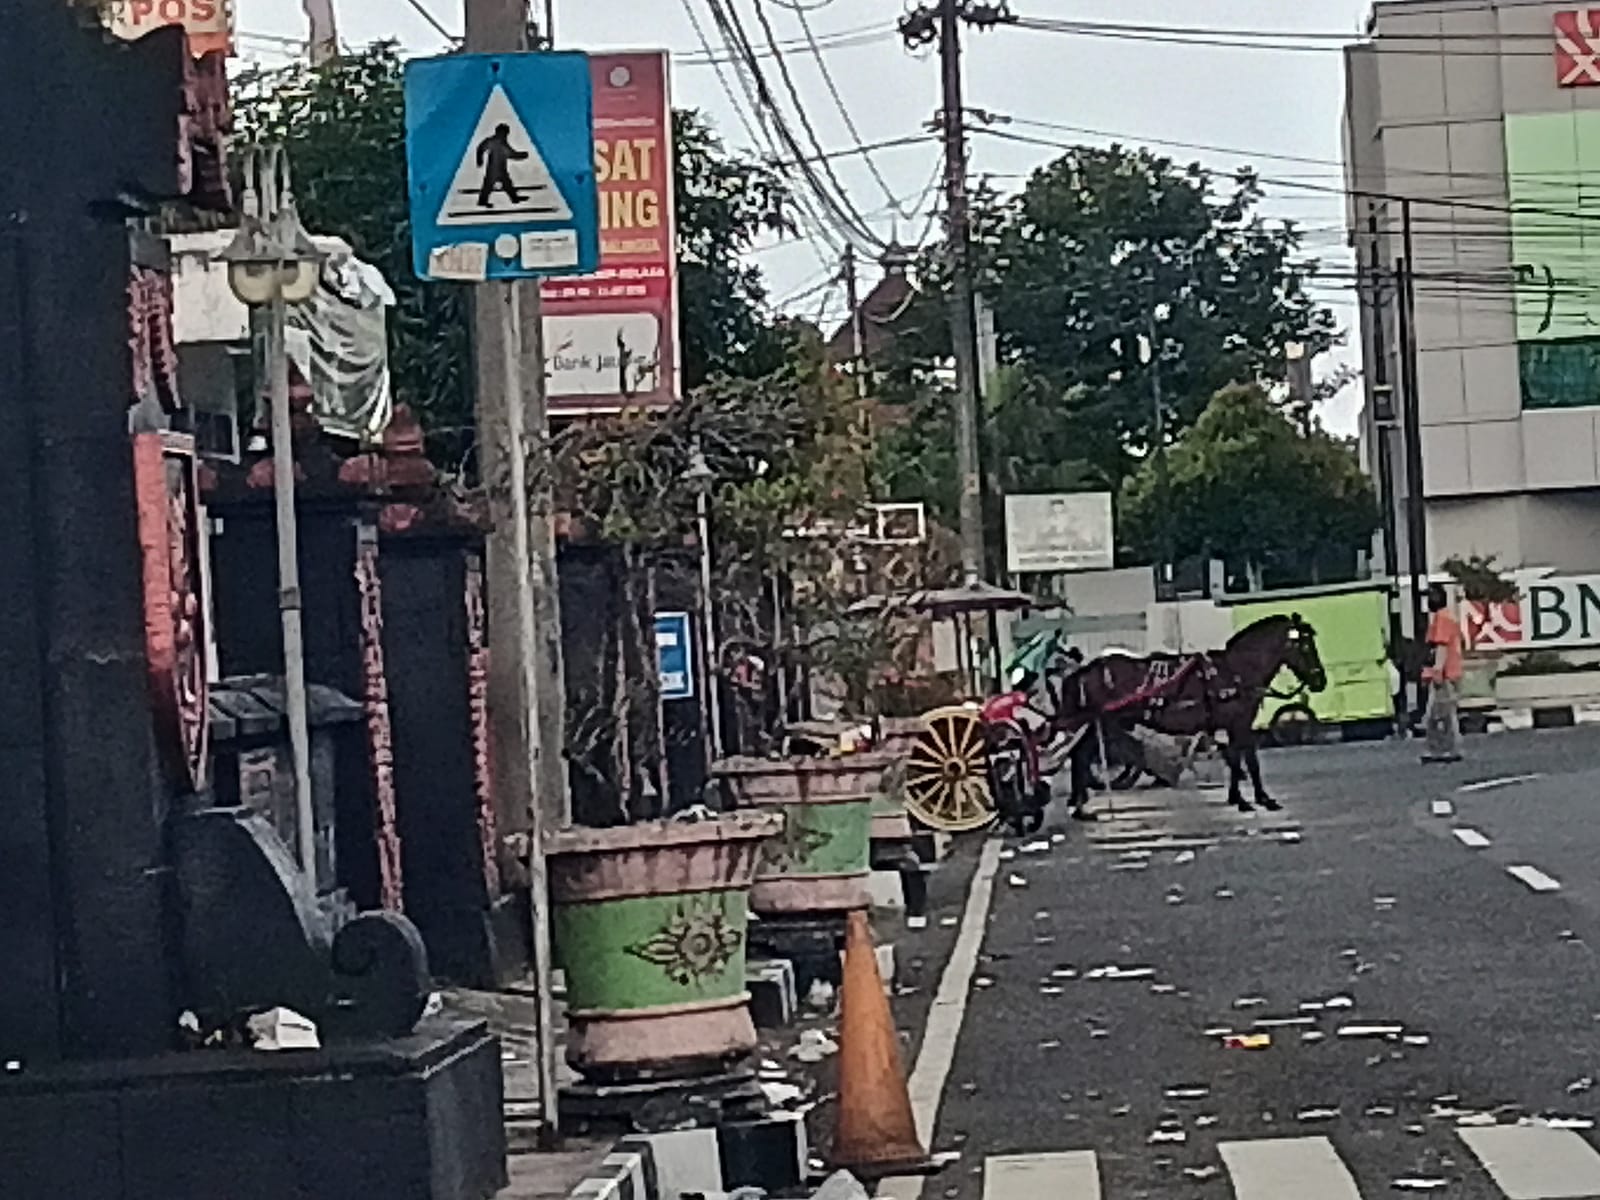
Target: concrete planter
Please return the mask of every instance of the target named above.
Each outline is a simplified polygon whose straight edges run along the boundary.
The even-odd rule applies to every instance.
[[[754,1049],[757,1035],[747,1006],[745,955],[749,889],[757,868],[762,843],[780,830],[783,822],[770,814],[749,813],[701,823],[653,822],[613,829],[567,829],[548,840],[554,955],[567,974],[569,1024],[568,1061],[579,1072],[593,1076],[685,1074],[712,1067]]]
[[[1556,707],[1600,701],[1600,671],[1578,671],[1540,675],[1499,676],[1494,683],[1495,700],[1500,706],[1511,708],[1533,708]]]
[[[751,908],[761,914],[835,913],[865,906],[870,900],[865,886],[869,868],[874,799],[882,793],[885,773],[896,763],[893,755],[870,753],[831,758],[729,759],[714,765],[713,773],[728,784],[739,808],[774,808],[783,813],[783,832],[766,845],[751,896]]]

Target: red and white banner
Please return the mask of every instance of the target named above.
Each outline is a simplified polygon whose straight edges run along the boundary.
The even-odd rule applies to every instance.
[[[172,25],[182,25],[187,32],[191,51],[196,57],[217,51],[232,52],[232,6],[230,0],[117,0],[106,9],[105,24],[112,34],[124,40],[136,40],[157,29]]]
[[[600,270],[589,277],[548,280],[542,287],[549,405],[552,414],[599,413],[671,405],[679,394],[672,137],[668,58],[665,52],[591,54],[596,170],[599,188],[601,241]]]
[[[1559,87],[1583,87],[1600,86],[1600,9],[1557,12],[1554,17],[1556,46],[1557,81]]]

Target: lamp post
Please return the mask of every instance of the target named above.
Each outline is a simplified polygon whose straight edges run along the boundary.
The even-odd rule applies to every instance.
[[[697,446],[691,454],[690,465],[683,478],[695,489],[701,604],[701,625],[706,664],[705,689],[708,751],[713,761],[721,756],[721,716],[718,674],[719,649],[715,622],[712,589],[712,557],[710,519],[710,494],[714,476],[701,449]]]
[[[321,255],[302,228],[289,189],[286,165],[276,149],[247,157],[244,214],[239,233],[220,258],[227,263],[229,284],[236,297],[253,310],[266,309],[266,360],[269,382],[280,615],[282,627],[286,711],[295,784],[297,849],[300,866],[316,889],[315,816],[312,794],[296,512],[287,337],[287,305],[306,302],[316,293]]]

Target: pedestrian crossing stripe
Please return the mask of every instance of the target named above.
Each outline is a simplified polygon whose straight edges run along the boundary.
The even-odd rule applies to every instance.
[[[1380,1183],[1368,1180],[1364,1191],[1329,1137],[1279,1137],[1217,1142],[1216,1149],[1236,1200],[1353,1200],[1392,1195],[1395,1190],[1458,1195],[1460,1183],[1459,1168],[1447,1173],[1415,1175],[1408,1164]],[[1495,1193],[1507,1200],[1593,1200],[1600,1195],[1600,1152],[1577,1132],[1545,1125],[1527,1124],[1452,1129],[1493,1183]],[[984,1164],[983,1200],[1101,1200],[1104,1194],[1098,1155],[1093,1151],[1076,1151],[988,1156]],[[1202,1171],[1215,1175],[1216,1167],[1194,1167],[1190,1179],[1200,1179]]]
[[[538,146],[503,86],[495,83],[468,141],[436,219],[439,226],[498,225],[538,221],[571,222],[573,212],[554,180]]]

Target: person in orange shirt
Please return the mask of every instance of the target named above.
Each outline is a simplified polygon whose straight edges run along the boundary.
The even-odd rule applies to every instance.
[[[1461,626],[1450,610],[1446,593],[1442,586],[1434,585],[1429,588],[1428,599],[1432,615],[1427,632],[1428,662],[1421,676],[1429,685],[1429,696],[1424,718],[1426,748],[1423,757],[1424,763],[1447,763],[1461,761],[1461,736],[1458,713],[1463,665],[1463,638]]]

